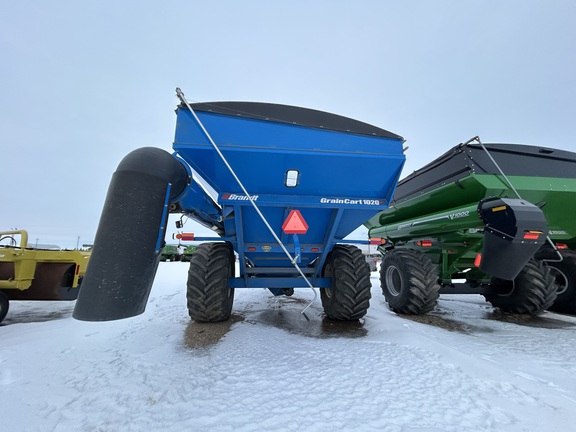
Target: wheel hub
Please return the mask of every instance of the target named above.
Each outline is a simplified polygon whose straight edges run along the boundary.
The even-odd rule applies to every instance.
[[[400,271],[394,266],[389,266],[386,270],[385,279],[387,288],[390,294],[395,297],[399,296],[401,292],[404,283],[402,275]]]
[[[557,288],[556,294],[558,295],[562,294],[567,291],[568,287],[568,279],[566,275],[559,269],[555,267],[549,266],[550,274],[554,279],[554,283]]]

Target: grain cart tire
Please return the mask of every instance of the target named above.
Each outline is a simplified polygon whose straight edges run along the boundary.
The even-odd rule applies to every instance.
[[[7,314],[9,309],[9,300],[7,296],[2,292],[0,292],[0,323],[3,321]]]
[[[545,266],[541,261],[531,259],[514,280],[510,281],[494,278],[485,291],[484,296],[487,301],[504,312],[520,314],[530,314],[535,315],[542,312],[551,306],[555,299],[557,287],[554,283],[554,279],[550,273],[550,269]]]
[[[324,276],[332,278],[332,287],[320,289],[322,303],[326,316],[332,320],[350,321],[357,320],[363,317],[368,310],[371,293],[370,270],[360,249],[351,245],[335,245],[327,258],[323,272]]]
[[[230,243],[204,243],[199,246],[190,261],[187,285],[187,305],[190,318],[197,322],[214,322],[225,321],[230,319],[234,296],[234,289],[228,288],[228,278],[234,276],[235,262],[234,252]]]
[[[412,250],[401,250],[395,249],[386,253],[382,260],[380,274],[381,288],[387,303],[392,310],[397,313],[415,315],[430,312],[436,305],[439,295],[439,288],[437,270],[428,257],[423,253]]]
[[[555,281],[557,298],[549,309],[552,311],[572,314],[576,313],[576,251],[567,250],[561,252],[564,259],[560,262],[549,261],[545,263],[550,267],[550,272]]]

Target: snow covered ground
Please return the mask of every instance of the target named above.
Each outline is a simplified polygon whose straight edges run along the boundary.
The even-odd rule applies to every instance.
[[[311,290],[297,290],[292,298],[275,298],[265,289],[236,290],[233,321],[224,324],[200,325],[189,321],[185,304],[185,284],[187,267],[186,263],[161,263],[146,313],[134,318],[115,322],[89,323],[71,319],[73,303],[12,302],[8,317],[0,327],[0,399],[2,431],[360,431],[570,431],[576,429],[576,317],[548,313],[536,318],[509,317],[494,311],[480,296],[442,296],[437,310],[428,316],[409,319],[389,312],[380,292],[377,273],[373,273],[373,299],[364,323],[340,324],[323,321],[320,301],[313,305],[309,323],[299,313],[312,296]]]

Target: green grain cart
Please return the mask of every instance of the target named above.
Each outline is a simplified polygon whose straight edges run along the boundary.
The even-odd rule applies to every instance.
[[[390,307],[398,313],[419,314],[431,311],[435,306],[440,293],[480,293],[494,306],[511,313],[537,314],[547,309],[576,314],[576,153],[555,149],[524,145],[500,144],[483,144],[477,138],[459,145],[399,182],[392,205],[366,223],[370,237],[382,239],[378,250],[383,254],[380,277],[383,293]]]

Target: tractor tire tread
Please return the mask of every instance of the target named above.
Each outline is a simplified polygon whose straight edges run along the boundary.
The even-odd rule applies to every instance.
[[[188,275],[187,290],[187,305],[190,318],[198,322],[215,322],[224,321],[230,318],[233,299],[233,289],[228,288],[228,277],[232,276],[233,270],[233,251],[230,243],[204,243],[197,248],[191,259]]]
[[[371,296],[370,270],[360,249],[352,245],[335,245],[327,259],[333,271],[333,285],[331,289],[332,297],[325,296],[325,290],[321,291],[322,302],[327,317],[331,319],[349,321],[358,320],[366,314]]]
[[[547,265],[553,267],[558,267],[564,274],[567,279],[568,286],[565,292],[558,295],[552,306],[549,307],[548,310],[556,312],[572,314],[576,314],[576,251],[572,250],[563,250],[562,253],[563,257],[563,261],[559,263],[548,262]]]
[[[551,306],[556,298],[556,287],[553,279],[550,275],[549,269],[540,261],[530,260],[514,281],[514,287],[512,291],[505,294],[498,293],[499,289],[508,289],[507,286],[512,282],[494,279],[484,294],[487,301],[504,312],[508,313],[536,315],[541,313]]]
[[[414,315],[423,314],[432,311],[436,305],[439,297],[439,288],[437,270],[434,265],[426,255],[420,252],[412,250],[395,249],[384,255],[382,262],[380,275],[382,291],[389,306],[395,313]],[[386,287],[385,276],[386,269],[389,265],[393,265],[404,272],[405,280],[406,278],[408,292],[398,297],[392,296]]]

